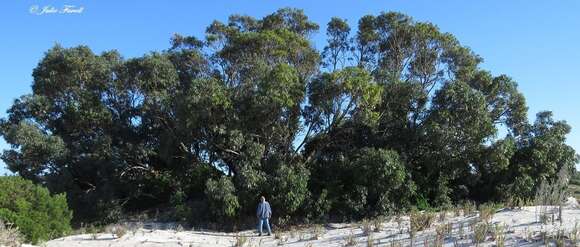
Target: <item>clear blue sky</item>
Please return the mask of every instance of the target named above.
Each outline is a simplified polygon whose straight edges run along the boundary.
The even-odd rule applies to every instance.
[[[202,37],[205,29],[214,19],[226,21],[228,15],[238,13],[261,17],[283,7],[294,7],[303,9],[308,16],[323,27],[333,15],[345,18],[354,26],[360,17],[367,14],[377,14],[383,11],[399,11],[407,14],[419,21],[429,21],[439,26],[442,31],[453,33],[463,44],[470,47],[486,60],[482,66],[496,74],[507,74],[517,81],[528,102],[530,117],[540,110],[553,110],[556,119],[565,119],[573,128],[568,143],[580,151],[580,99],[576,97],[580,90],[580,49],[577,45],[580,37],[580,1],[510,1],[475,1],[357,0],[343,1],[299,0],[287,1],[245,0],[177,1],[147,0],[135,1],[78,0],[8,0],[0,2],[0,117],[6,117],[6,111],[16,97],[31,92],[31,72],[45,52],[57,42],[65,46],[87,45],[98,53],[105,50],[116,49],[127,58],[138,56],[149,52],[168,48],[170,35],[177,33]],[[35,4],[40,7],[51,6],[61,10],[65,4],[84,8],[81,14],[54,14],[34,15],[29,12]],[[324,29],[312,39],[319,48],[324,45]],[[0,137],[0,150],[8,147]],[[0,174],[4,173],[4,164],[0,162]]]

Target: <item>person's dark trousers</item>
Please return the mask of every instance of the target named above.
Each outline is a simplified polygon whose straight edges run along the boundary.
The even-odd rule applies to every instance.
[[[265,223],[266,228],[268,231],[268,235],[271,235],[271,229],[269,223],[269,219],[267,218],[261,218],[259,221],[259,234],[262,235],[263,230],[263,226]]]

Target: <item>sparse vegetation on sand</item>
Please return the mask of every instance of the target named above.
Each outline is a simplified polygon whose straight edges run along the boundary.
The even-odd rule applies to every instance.
[[[579,243],[580,221],[577,216],[580,210],[572,201],[563,206],[562,222],[548,227],[537,221],[536,214],[538,206],[513,209],[504,208],[493,213],[493,220],[489,220],[485,211],[491,212],[495,205],[482,205],[471,215],[450,217],[440,222],[440,212],[422,212],[416,211],[395,217],[390,221],[384,221],[380,231],[375,231],[373,220],[368,220],[352,223],[332,223],[325,227],[319,224],[294,226],[285,230],[275,231],[273,236],[258,237],[254,229],[231,233],[207,231],[202,229],[176,231],[173,222],[162,225],[145,227],[141,225],[133,234],[128,234],[114,233],[118,229],[132,229],[130,224],[112,225],[104,228],[88,227],[87,234],[75,235],[47,242],[50,247],[83,247],[75,244],[81,241],[92,240],[93,236],[97,236],[90,246],[106,247],[113,242],[119,246],[133,246],[143,244],[143,239],[154,239],[165,246],[178,247],[194,243],[216,246],[260,246],[264,247],[275,246],[287,246],[291,247],[306,246],[385,246],[408,246],[412,243],[420,245],[448,247],[459,246],[514,246],[517,241],[521,245],[540,243],[549,243],[553,246],[572,246]]]

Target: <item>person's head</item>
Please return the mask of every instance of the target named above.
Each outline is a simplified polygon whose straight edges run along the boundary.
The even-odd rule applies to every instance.
[[[265,202],[266,200],[264,196],[261,196],[260,199],[261,202]]]

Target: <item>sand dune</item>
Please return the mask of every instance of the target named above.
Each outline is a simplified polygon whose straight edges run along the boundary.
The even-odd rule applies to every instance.
[[[201,231],[149,230],[142,228],[118,238],[112,234],[105,234],[91,235],[87,234],[70,236],[50,241],[42,245],[49,247],[111,247],[158,246],[233,246],[242,238],[246,239],[245,246],[344,246],[348,243],[353,243],[357,246],[367,246],[369,236],[364,234],[359,224],[335,224],[325,226],[323,233],[315,240],[314,229],[305,229],[293,233],[287,232],[278,232],[272,236],[258,237],[254,231],[246,231],[235,233],[228,233]],[[563,209],[562,222],[558,221],[545,223],[539,223],[539,217],[540,207],[526,207],[519,209],[505,209],[497,211],[491,221],[491,225],[505,225],[505,246],[544,246],[545,236],[556,236],[558,231],[565,233],[566,246],[577,246],[572,239],[574,234],[578,235],[580,226],[580,209],[575,200],[570,200]],[[414,246],[433,246],[436,236],[436,227],[445,224],[451,224],[452,228],[451,234],[447,234],[443,240],[443,246],[474,246],[474,235],[473,226],[479,218],[477,214],[465,216],[454,216],[451,211],[443,222],[435,222],[431,228],[418,233],[414,241]],[[403,216],[399,222],[392,220],[383,223],[383,229],[379,232],[372,233],[372,237],[374,246],[410,246],[410,240],[408,232],[409,226],[409,217]],[[495,240],[491,231],[482,246],[495,246]],[[556,210],[556,207],[548,207],[547,210]]]

